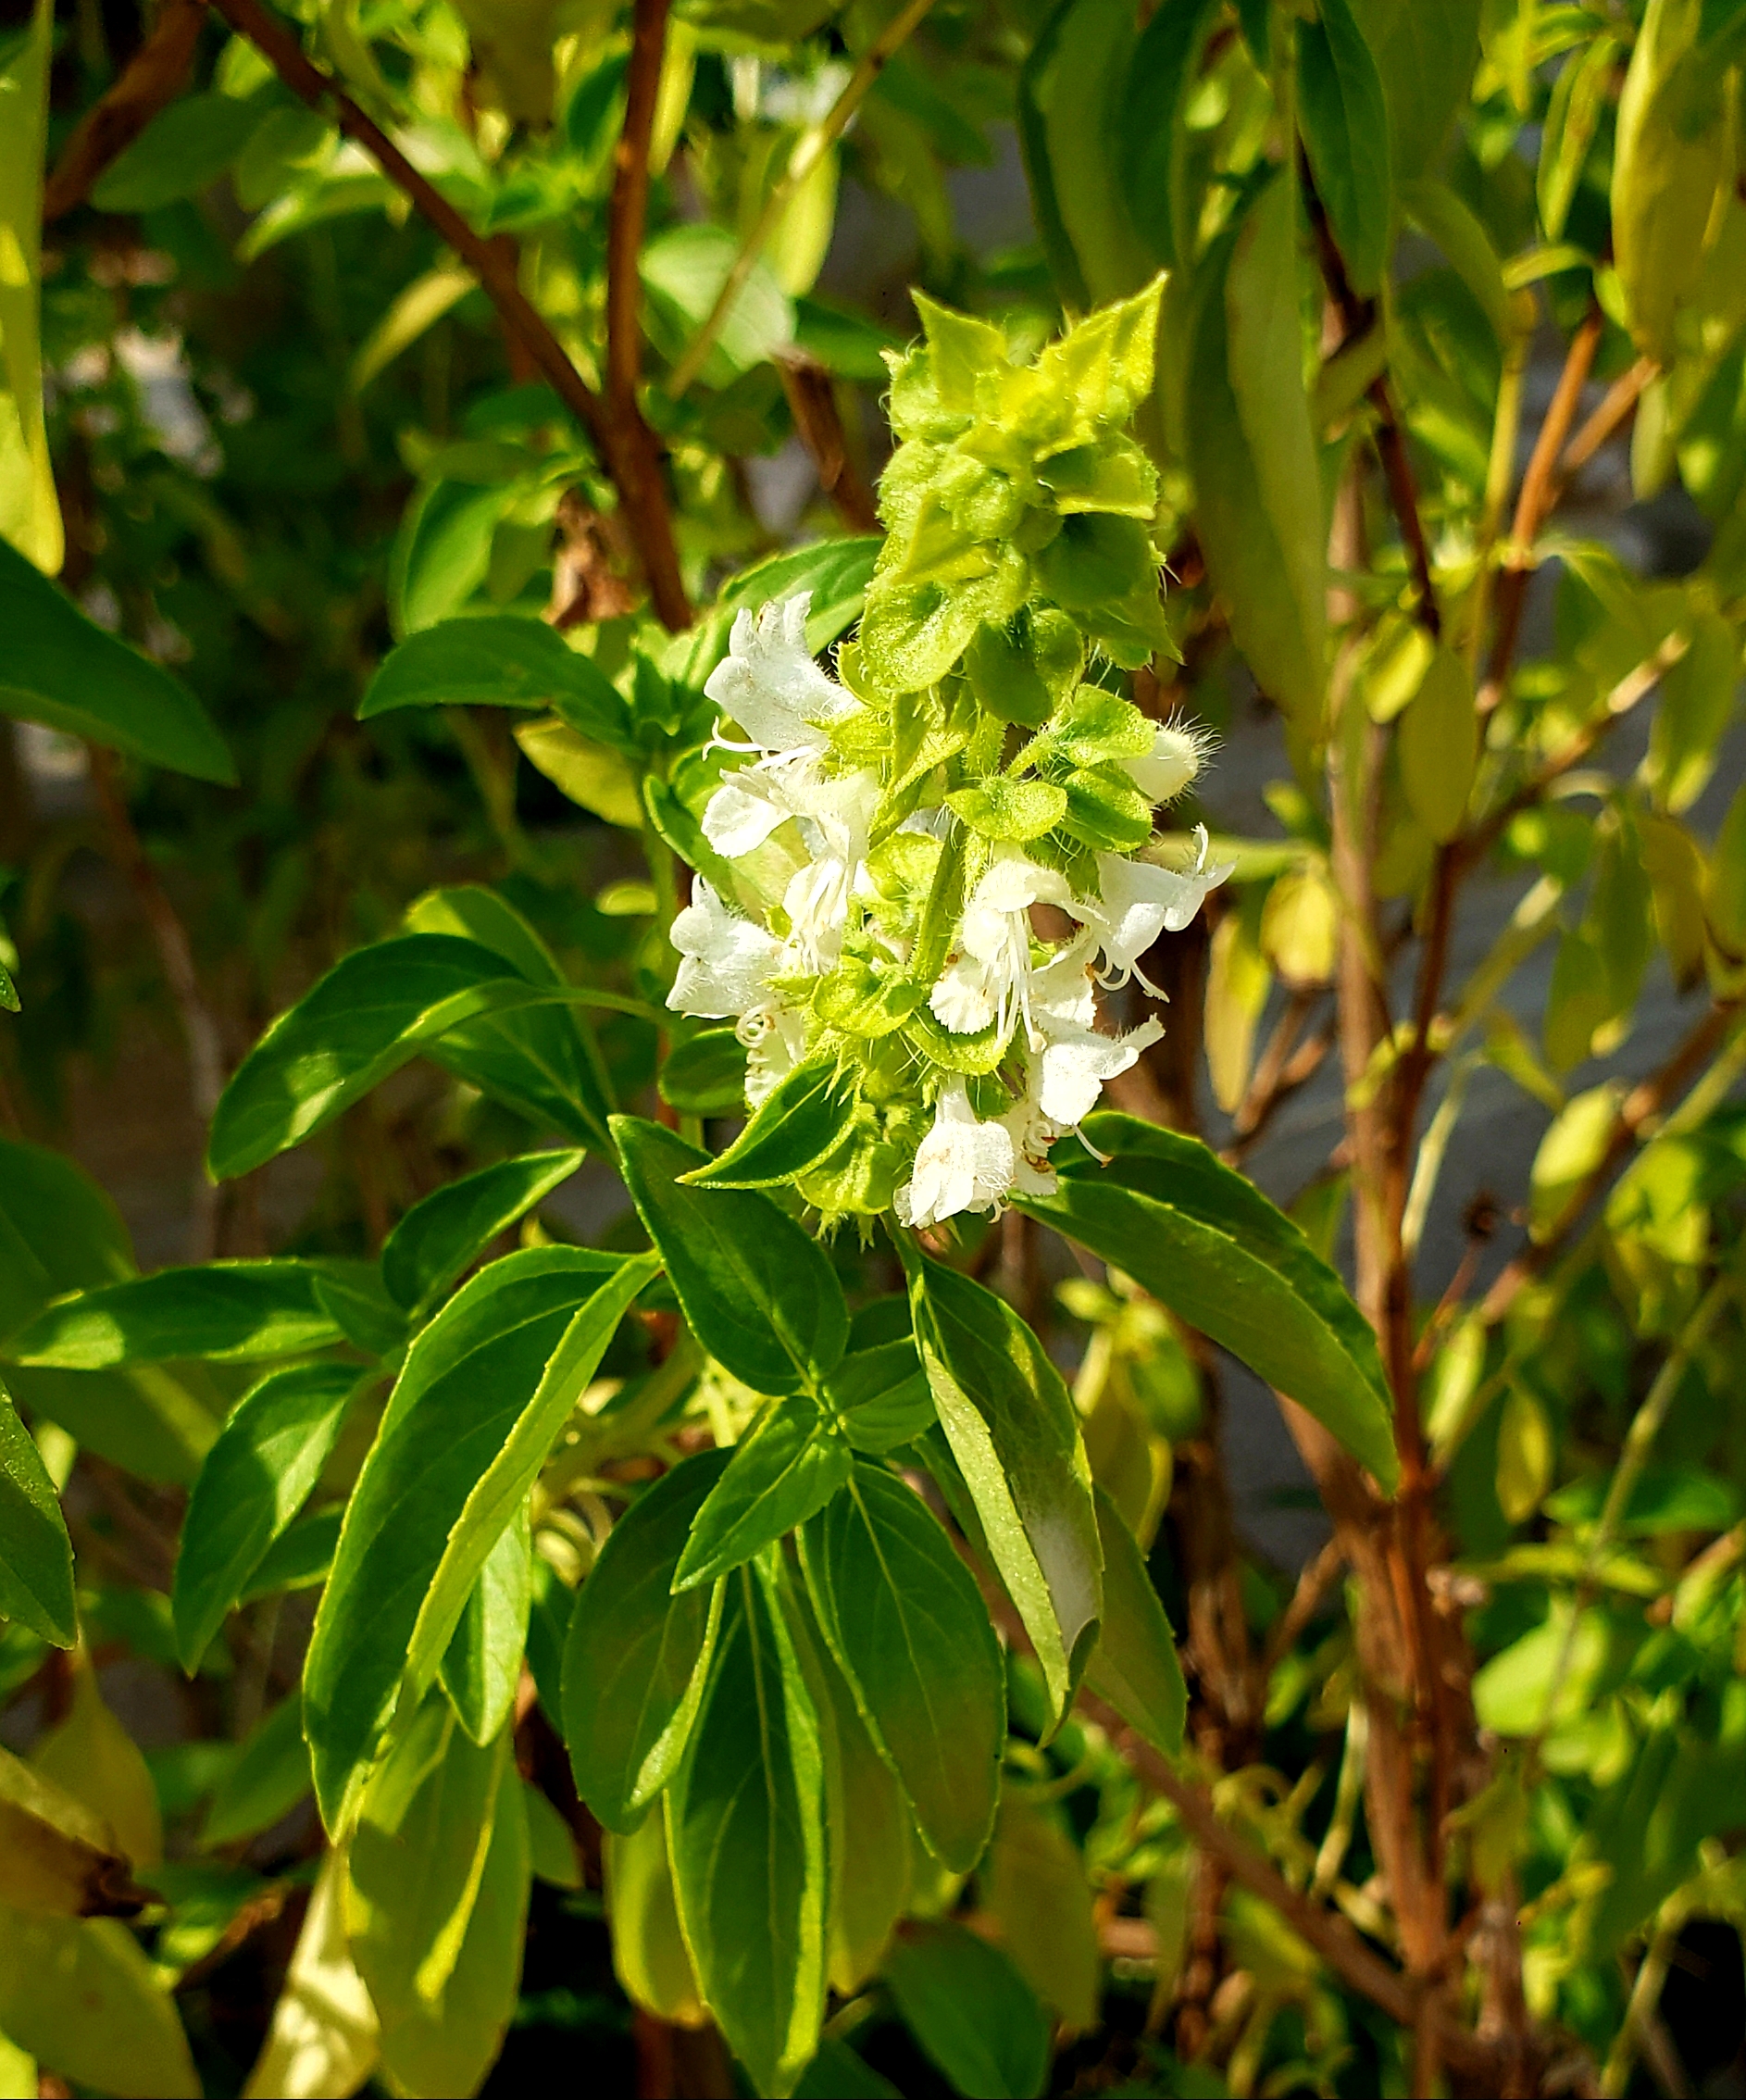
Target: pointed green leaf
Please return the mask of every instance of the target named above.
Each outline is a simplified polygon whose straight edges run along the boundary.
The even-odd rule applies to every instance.
[[[0,670],[0,712],[38,721],[156,765],[219,784],[234,784],[235,769],[222,738],[194,695],[168,671],[93,622],[53,583],[11,546],[0,539],[0,630],[6,637],[6,660]]]
[[[38,1917],[0,1906],[0,2031],[69,2082],[124,2100],[199,2100],[201,2090],[177,2006],[135,1937],[117,1919]]]
[[[78,1638],[71,1549],[53,1481],[30,1434],[17,1416],[4,1388],[0,1386],[0,1617],[14,1619],[60,1648],[70,1648]]]
[[[663,1100],[684,1114],[717,1116],[738,1113],[743,1107],[747,1057],[732,1028],[713,1028],[674,1046],[659,1070],[657,1083]]]
[[[861,1349],[844,1356],[826,1383],[827,1399],[841,1416],[843,1432],[855,1450],[878,1456],[909,1442],[930,1427],[936,1419],[931,1392],[912,1336]]]
[[[579,1794],[606,1829],[629,1832],[673,1774],[687,1744],[701,1699],[719,1612],[719,1592],[672,1594],[672,1580],[694,1519],[728,1464],[728,1452],[712,1450],[688,1459],[650,1486],[616,1524],[572,1606],[563,1661],[563,1725]]]
[[[668,1837],[680,1918],[705,2000],[759,2094],[786,2095],[816,2051],[826,1995],[828,1892],[823,1773],[819,1721],[792,1644],[773,1578],[760,1563],[730,1575],[720,1639],[690,1748],[667,1797]]]
[[[872,1740],[898,1777],[928,1844],[949,1868],[962,1873],[975,1866],[992,1827],[1005,1727],[1004,1674],[1000,1650],[979,1591],[937,1521],[915,1492],[879,1468],[860,1463],[849,1489],[804,1526],[800,1548],[810,1596],[830,1651],[849,1683]]]
[[[474,1581],[440,1667],[440,1681],[470,1740],[482,1746],[495,1739],[513,1709],[526,1645],[531,1604],[531,1544],[526,1507],[497,1540]]]
[[[786,1184],[827,1156],[846,1131],[854,1106],[846,1088],[841,1087],[834,1056],[804,1062],[784,1077],[754,1112],[744,1130],[724,1154],[682,1177],[689,1186],[746,1189]]]
[[[1380,74],[1347,0],[1320,0],[1318,21],[1298,23],[1300,117],[1317,192],[1327,212],[1353,290],[1366,298],[1377,294],[1387,261],[1392,205],[1388,114]]]
[[[9,1342],[6,1354],[19,1364],[93,1371],[122,1365],[202,1358],[216,1361],[255,1361],[330,1346],[345,1337],[316,1293],[322,1271],[317,1264],[281,1258],[214,1262],[197,1268],[173,1269],[87,1291],[48,1307]]]
[[[355,1365],[316,1362],[269,1373],[241,1399],[206,1456],[189,1500],[172,1585],[172,1610],[180,1660],[192,1674],[270,1547],[287,1530],[319,1480],[360,1379]]]
[[[318,1798],[330,1825],[337,1819],[350,1774],[368,1756],[404,1672],[418,1685],[430,1682],[480,1569],[523,1501],[627,1307],[653,1272],[653,1262],[556,1246],[524,1250],[490,1266],[462,1288],[412,1345],[353,1494],[305,1667],[305,1694]]]
[[[1129,1274],[1179,1315],[1311,1412],[1391,1491],[1398,1480],[1391,1397],[1373,1333],[1333,1270],[1315,1255],[1296,1225],[1197,1140],[1124,1116],[1102,1111],[1086,1121],[1086,1142],[1112,1158],[1107,1169],[1090,1157],[1067,1162],[1055,1196],[1021,1199],[1020,1206]]]
[[[277,1824],[312,1791],[309,1750],[304,1735],[301,1693],[294,1690],[258,1723],[213,1794],[201,1831],[201,1844],[209,1849],[255,1836]]]
[[[508,616],[450,619],[412,634],[382,658],[358,706],[359,719],[368,719],[397,708],[443,705],[479,705],[556,709],[571,726],[586,735],[621,748],[636,747],[624,699],[592,660],[568,645],[558,631],[541,619]]]
[[[884,1974],[898,2009],[921,2048],[958,2092],[983,2100],[1032,2100],[1043,2092],[1050,2062],[1050,2020],[1008,1955],[959,1924],[912,1923],[887,1958]]]
[[[1003,1299],[956,1271],[909,1255],[916,1336],[942,1429],[974,1501],[991,1556],[1037,1650],[1057,1725],[1065,1717],[1096,1634],[1101,1607],[1101,1559],[1090,1472],[1073,1402],[1040,1340]]]
[[[293,1007],[275,1020],[245,1056],[218,1101],[208,1144],[209,1169],[220,1181],[244,1173],[314,1133],[443,1034],[476,1016],[536,1005],[544,994],[485,945],[449,935],[418,933],[383,942],[344,956]]]
[[[579,1150],[540,1152],[504,1160],[443,1186],[409,1209],[392,1231],[382,1248],[380,1274],[393,1298],[409,1310],[442,1293],[490,1244],[581,1168],[586,1154]]]
[[[1104,1609],[1099,1642],[1087,1666],[1085,1683],[1162,1753],[1173,1756],[1180,1750],[1186,1717],[1187,1690],[1171,1630],[1135,1537],[1110,1497],[1099,1487],[1096,1491],[1097,1516],[1104,1554]]]
[[[708,1163],[705,1155],[654,1123],[617,1116],[612,1123],[627,1183],[697,1339],[730,1371],[759,1393],[783,1395],[828,1375],[842,1356],[849,1320],[841,1285],[817,1244],[770,1199],[756,1191],[688,1187],[679,1177]]]
[[[852,1463],[850,1448],[813,1400],[798,1397],[773,1405],[732,1452],[728,1468],[699,1511],[672,1581],[676,1594],[725,1574],[814,1516],[847,1483]]]

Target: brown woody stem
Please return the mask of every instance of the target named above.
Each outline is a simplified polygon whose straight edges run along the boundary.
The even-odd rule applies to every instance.
[[[81,119],[67,141],[45,184],[43,207],[44,223],[55,221],[81,204],[99,177],[185,85],[206,13],[200,0],[163,0],[150,32],[116,80]]]

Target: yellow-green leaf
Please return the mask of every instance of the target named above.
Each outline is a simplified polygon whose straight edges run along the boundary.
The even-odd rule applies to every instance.
[[[51,0],[38,0],[29,29],[0,67],[0,534],[48,575],[59,571],[64,553],[63,529],[44,428],[39,330],[41,206],[54,8]]]
[[[1418,691],[1401,719],[1398,751],[1403,784],[1414,815],[1440,844],[1453,838],[1461,827],[1477,765],[1478,724],[1472,682],[1464,659],[1453,650],[1442,646],[1432,658]]]

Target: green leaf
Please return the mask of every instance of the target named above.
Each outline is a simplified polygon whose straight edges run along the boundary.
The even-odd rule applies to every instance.
[[[834,1055],[806,1061],[784,1076],[751,1117],[744,1130],[721,1156],[683,1176],[687,1186],[743,1189],[785,1185],[825,1158],[842,1138],[853,1114],[853,1099],[841,1086]]]
[[[254,1045],[226,1087],[213,1119],[208,1146],[208,1169],[218,1180],[236,1178],[310,1136],[444,1034],[480,1015],[533,1006],[550,994],[512,969],[493,949],[449,934],[413,933],[355,951],[328,970],[297,1004],[278,1018]]]
[[[0,1010],[15,1013],[21,1012],[21,1006],[13,979],[3,964],[0,964]]]
[[[667,1796],[668,1838],[680,1917],[705,2000],[759,2094],[787,2094],[816,2051],[826,1994],[828,1891],[823,1772],[819,1721],[792,1647],[774,1579],[760,1563],[730,1575],[719,1642],[688,1754]]]
[[[911,1336],[846,1354],[825,1384],[826,1398],[841,1416],[843,1432],[855,1450],[878,1456],[908,1443],[929,1428],[936,1419],[931,1391]]]
[[[733,1451],[728,1468],[699,1511],[672,1581],[676,1595],[725,1574],[810,1519],[838,1494],[851,1476],[851,1449],[813,1400],[797,1397],[773,1404]]]
[[[1100,1538],[1104,1554],[1104,1615],[1099,1642],[1086,1668],[1086,1684],[1163,1754],[1174,1757],[1181,1749],[1188,1695],[1172,1632],[1137,1541],[1111,1498],[1100,1487],[1095,1490]]]
[[[1038,780],[1014,781],[998,775],[947,794],[946,803],[967,826],[989,839],[1004,842],[1029,843],[1054,828],[1066,811],[1068,797],[1060,786]]]
[[[683,1114],[709,1117],[738,1113],[743,1106],[747,1055],[732,1028],[711,1029],[675,1045],[659,1070],[657,1084],[662,1099]]]
[[[90,201],[100,212],[148,213],[208,188],[238,156],[269,111],[271,99],[258,96],[241,98],[214,90],[183,94],[160,110],[139,134],[100,174],[91,189]]]
[[[907,1254],[916,1335],[941,1424],[971,1494],[994,1562],[1038,1653],[1057,1725],[1065,1718],[1096,1634],[1101,1609],[1101,1559],[1090,1473],[1074,1404],[1038,1337],[1002,1299],[956,1271]]]
[[[303,1705],[300,1691],[293,1690],[258,1723],[213,1794],[201,1831],[201,1845],[211,1848],[231,1844],[256,1835],[277,1824],[312,1791],[309,1750],[303,1732]]]
[[[432,1676],[478,1575],[525,1497],[626,1309],[654,1270],[653,1261],[548,1246],[513,1253],[471,1279],[414,1342],[354,1493],[318,1615],[305,1671],[305,1694],[318,1798],[330,1827],[338,1819],[346,1782],[370,1750],[404,1672],[420,1688]]]
[[[1086,2032],[1098,2027],[1103,1964],[1086,1864],[1056,1806],[1010,1786],[1003,1795],[994,1838],[977,1879],[989,1913],[999,1928],[1002,1946],[1041,2000],[1053,2008],[1068,2032]]]
[[[298,1354],[332,1345],[344,1338],[342,1330],[317,1294],[322,1269],[314,1263],[281,1258],[216,1262],[194,1268],[172,1269],[88,1291],[51,1305],[6,1344],[6,1355],[21,1365],[88,1370],[185,1358],[239,1362]]]
[[[269,1373],[241,1399],[206,1456],[189,1500],[174,1576],[171,1598],[179,1659],[191,1675],[269,1548],[287,1530],[319,1480],[360,1381],[352,1365],[316,1362]]]
[[[267,1551],[236,1601],[242,1605],[281,1592],[316,1586],[326,1580],[337,1547],[344,1506],[337,1503],[297,1519]]]
[[[1414,814],[1439,844],[1453,838],[1462,826],[1478,764],[1479,727],[1470,675],[1464,658],[1447,646],[1439,648],[1400,721],[1398,749],[1402,783]]]
[[[202,2090],[174,2001],[134,1936],[117,1919],[38,1917],[0,1906],[0,2030],[51,2071],[72,2083],[125,2100],[198,2100]]]
[[[679,1175],[708,1164],[707,1156],[655,1124],[618,1116],[612,1124],[628,1185],[693,1331],[705,1349],[755,1391],[778,1395],[801,1390],[829,1373],[843,1354],[849,1322],[841,1285],[816,1242],[767,1197],[755,1190],[688,1188]]]
[[[644,242],[637,265],[646,300],[649,331],[660,349],[675,361],[710,314],[733,266],[741,244],[728,228],[703,222],[674,224]],[[793,307],[767,263],[758,260],[730,306],[727,318],[702,369],[701,381],[706,387],[723,388],[792,339]]]
[[[1428,7],[1415,0],[1351,0],[1352,11],[1380,72],[1387,105],[1393,164],[1397,180],[1414,179],[1427,173],[1440,160],[1457,113],[1465,99],[1480,57],[1479,33],[1481,0],[1441,0]]]
[[[0,630],[6,637],[6,658],[0,669],[0,712],[39,721],[158,766],[227,786],[237,777],[228,749],[198,699],[170,673],[92,621],[16,549],[0,541]]]
[[[1422,179],[1401,185],[1401,202],[1409,219],[1436,243],[1485,314],[1501,348],[1509,349],[1516,333],[1500,259],[1484,225],[1460,195],[1446,182]]]
[[[680,683],[697,690],[727,653],[733,618],[742,609],[755,613],[767,602],[806,592],[811,599],[806,630],[808,647],[817,655],[824,650],[860,618],[866,594],[883,540],[882,535],[865,535],[824,541],[768,557],[728,579],[714,606],[692,631],[670,643],[664,668]],[[883,385],[888,374],[878,358],[877,380]]]
[[[509,616],[451,619],[414,633],[383,657],[358,706],[359,719],[368,719],[397,708],[445,705],[481,705],[555,710],[573,730],[624,751],[637,748],[623,698],[592,660],[568,645],[555,630],[541,619]]]
[[[1318,21],[1298,23],[1300,118],[1317,193],[1326,209],[1353,291],[1365,298],[1378,291],[1388,258],[1392,206],[1388,114],[1381,77],[1348,0],[1321,0]]]
[[[1538,163],[1536,187],[1541,226],[1548,243],[1561,241],[1606,100],[1620,46],[1615,37],[1604,33],[1586,40],[1567,55],[1552,92]]]
[[[575,1173],[586,1156],[579,1150],[541,1151],[499,1162],[442,1186],[405,1213],[382,1244],[381,1276],[392,1297],[409,1311],[435,1298],[499,1236]]]
[[[668,1856],[666,1818],[659,1815],[645,1818],[632,1832],[606,1831],[603,1846],[604,1891],[611,1931],[613,1969],[632,2004],[662,2019],[684,2026],[698,2026],[707,2018],[680,1925]]]
[[[1697,286],[1718,188],[1732,176],[1724,72],[1699,41],[1700,0],[1650,0],[1618,100],[1611,187],[1611,218],[1615,266],[1629,311],[1632,332],[1640,348],[1665,366],[1677,356],[1674,314]]]
[[[1740,656],[1740,643],[1731,625],[1716,612],[1699,612],[1691,622],[1690,646],[1664,676],[1652,729],[1644,773],[1659,803],[1676,815],[1695,803],[1715,771],[1720,740],[1734,714]]]
[[[694,1724],[719,1617],[719,1600],[694,1590],[675,1596],[671,1582],[696,1516],[728,1463],[727,1451],[710,1451],[687,1459],[647,1489],[614,1527],[572,1609],[564,1658],[563,1722],[579,1794],[608,1830],[630,1831],[673,1775]]]
[[[487,580],[493,535],[520,492],[505,462],[505,478],[484,482],[442,480],[428,482],[405,515],[391,557],[388,588],[390,625],[397,641],[455,616]]]
[[[828,1722],[827,1794],[833,1894],[829,1928],[830,1987],[843,1999],[858,1994],[877,1970],[910,1896],[915,1835],[912,1817],[901,1785],[870,1738],[842,1670],[812,1643],[812,1681],[823,1719]]]
[[[1184,119],[1188,101],[1197,82],[1197,58],[1216,9],[1212,0],[1165,0],[1147,23],[1133,55],[1121,111],[1117,144],[1128,203],[1136,226],[1160,263],[1174,269],[1192,256],[1195,243],[1185,163],[1191,136]]]
[[[530,1876],[527,1810],[505,1736],[486,1752],[474,1748],[436,1700],[447,1727],[447,1743],[406,1809],[379,1795],[385,1826],[379,1861],[373,1826],[361,1822],[352,1846],[345,1906],[355,1955],[380,2019],[382,2067],[398,2091],[414,2096],[476,2093],[501,2048],[518,2001]],[[472,1776],[484,1764],[490,1793]]]
[[[1004,1676],[1000,1649],[977,1584],[919,1495],[887,1472],[857,1463],[850,1487],[805,1525],[800,1550],[810,1596],[830,1651],[850,1686],[871,1739],[897,1776],[929,1845],[950,1869],[965,1873],[976,1865],[992,1827],[1005,1731]]]
[[[130,1234],[108,1195],[71,1161],[45,1147],[0,1138],[0,1335],[9,1335],[54,1297],[134,1276],[136,1271]]]
[[[119,1851],[117,1835],[104,1816],[57,1781],[0,1747],[0,1919],[18,1912],[40,1916],[133,1916],[143,1898],[131,1881],[129,1859]]]
[[[0,1617],[13,1619],[60,1648],[71,1648],[78,1638],[71,1549],[53,1481],[30,1434],[17,1416],[4,1388],[0,1386]]]
[[[1320,483],[1297,343],[1296,265],[1291,185],[1277,178],[1251,212],[1239,271],[1234,241],[1215,247],[1198,268],[1183,437],[1197,492],[1196,524],[1214,583],[1228,607],[1232,635],[1260,685],[1308,738],[1319,731],[1324,701],[1325,583]]]
[[[581,1009],[592,994],[581,991],[570,1001],[568,982],[539,934],[504,897],[480,886],[465,886],[430,892],[413,903],[405,918],[408,933],[468,939],[502,957],[518,976],[548,994],[543,1012],[493,1006],[444,1031],[423,1053],[438,1065],[542,1125],[602,1153],[607,1150],[606,1120],[613,1104],[609,1079]]]
[[[978,2095],[979,2100],[1032,2100],[1043,2092],[1050,2063],[1050,2021],[1009,1956],[957,1923],[915,1922],[899,1941],[885,1963],[885,1980],[904,2020],[929,2058],[961,2094]]]
[[[33,9],[19,9],[10,19],[0,47],[0,97],[8,114],[0,132],[0,240],[8,262],[0,281],[0,541],[7,542],[45,575],[60,570],[66,544],[45,429],[40,329],[42,211],[51,64],[56,34],[52,0],[38,0]]]
[[[1115,1156],[1106,1169],[1090,1158],[1066,1162],[1054,1197],[1021,1200],[1020,1206],[1122,1269],[1179,1315],[1311,1412],[1391,1492],[1398,1479],[1389,1391],[1372,1331],[1332,1269],[1315,1255],[1295,1225],[1196,1139],[1104,1111],[1088,1119],[1084,1135],[1100,1154]]]
[[[902,2100],[897,2089],[844,2043],[828,2035],[822,2038],[816,2055],[792,2090],[796,2100]]]
[[[531,1545],[526,1507],[500,1536],[477,1576],[443,1656],[440,1673],[442,1684],[465,1731],[481,1747],[496,1738],[513,1709],[526,1644],[532,1597]]]

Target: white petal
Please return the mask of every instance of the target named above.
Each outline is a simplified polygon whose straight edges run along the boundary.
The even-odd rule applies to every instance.
[[[671,1009],[710,1018],[739,1017],[760,1004],[782,946],[770,933],[729,908],[707,881],[700,877],[694,887],[693,901],[676,917],[671,931],[672,943],[682,957],[667,1004]]]
[[[941,1093],[934,1124],[917,1149],[910,1182],[898,1192],[894,1202],[902,1223],[926,1227],[969,1209],[985,1209],[1003,1199],[1011,1188],[1015,1168],[1015,1149],[1011,1132],[1000,1122],[983,1123],[976,1119],[962,1081],[955,1081]]]
[[[702,819],[702,829],[708,843],[726,858],[733,859],[756,849],[785,819],[787,812],[767,795],[748,791],[738,774],[725,781],[710,798]],[[742,773],[754,772],[754,769],[742,769]]]
[[[1023,910],[1038,901],[1066,905],[1069,892],[1064,877],[1057,871],[1036,863],[1016,847],[1003,847],[980,880],[970,900],[970,909],[1002,914]]]
[[[806,646],[804,631],[810,596],[804,594],[790,600],[767,603],[755,621],[744,609],[735,618],[729,654],[705,681],[705,694],[764,750],[777,752],[805,748],[824,750],[829,740],[817,722],[840,718],[856,703],[817,666]]]
[[[1095,1106],[1104,1081],[1131,1068],[1144,1048],[1160,1039],[1164,1031],[1157,1021],[1150,1020],[1122,1037],[1113,1038],[1095,1033],[1067,1035],[1049,1043],[1041,1054],[1041,1080],[1039,1100],[1043,1116],[1062,1128],[1075,1128]]]
[[[996,997],[988,967],[968,955],[960,956],[937,981],[929,994],[929,1006],[936,1019],[949,1031],[955,1033],[977,1033],[992,1024],[996,1017]]]

